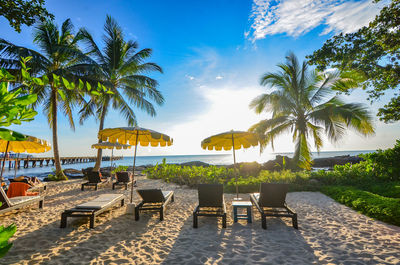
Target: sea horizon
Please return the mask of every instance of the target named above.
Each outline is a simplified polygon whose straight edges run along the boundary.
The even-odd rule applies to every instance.
[[[136,166],[154,165],[162,162],[165,157],[167,164],[179,164],[189,162],[198,161],[214,165],[229,165],[233,164],[233,159],[232,154],[202,154],[198,155],[171,155],[139,156],[136,157]],[[5,163],[3,175],[6,179],[12,178],[16,175],[36,176],[42,178],[51,173],[54,167],[52,166],[47,166],[31,168],[21,168],[15,173],[14,168],[8,169],[8,163]],[[353,156],[370,152],[374,152],[376,150],[348,150],[344,151],[330,151],[312,152],[313,158],[322,158],[347,155]],[[275,153],[264,154],[256,159],[249,159],[237,160],[238,163],[243,162],[253,162],[264,163],[275,158],[278,155],[291,157],[294,152],[273,152]],[[95,162],[84,163],[68,164],[62,165],[63,169],[72,169],[81,170],[81,169],[94,166]],[[114,160],[112,165],[116,167],[120,165],[127,166],[133,165],[133,156],[123,156],[122,160]],[[110,161],[102,161],[101,167],[107,167],[111,166]]]

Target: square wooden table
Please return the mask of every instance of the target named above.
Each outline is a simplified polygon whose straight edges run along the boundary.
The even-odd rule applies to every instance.
[[[235,224],[238,220],[239,219],[246,219],[248,223],[252,223],[252,203],[249,201],[233,201],[232,204],[233,208],[234,220]],[[248,214],[238,214],[238,210],[239,208],[243,208],[246,209],[247,213]]]

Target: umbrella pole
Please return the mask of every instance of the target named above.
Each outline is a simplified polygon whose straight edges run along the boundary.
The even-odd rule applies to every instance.
[[[133,191],[135,171],[135,167],[136,157],[137,149],[138,139],[139,131],[137,130],[136,140],[135,145],[134,160],[133,165],[133,173],[131,181],[132,181],[131,186],[131,195],[130,202],[132,205],[133,199]]]
[[[232,143],[233,153],[234,163],[235,175],[236,189],[236,193],[237,197],[235,198],[239,199],[238,194],[238,185],[237,180],[238,182],[237,174],[236,161],[235,152],[234,141],[234,137],[232,133]]]
[[[14,178],[15,180],[17,173],[17,164],[19,157],[20,154],[18,153],[17,157],[14,164],[15,171]]]
[[[112,167],[113,153],[113,149],[111,149],[112,151],[111,150],[110,164],[110,169],[112,172]]]
[[[5,165],[6,155],[8,151],[9,143],[9,141],[7,141],[6,149],[4,155],[3,159],[1,172],[0,175],[0,186],[2,186],[3,179],[2,175],[3,176],[4,167]]]

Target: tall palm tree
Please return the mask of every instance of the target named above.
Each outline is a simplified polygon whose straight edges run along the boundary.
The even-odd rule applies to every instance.
[[[129,125],[137,125],[136,117],[132,106],[135,106],[145,111],[152,116],[157,115],[153,105],[149,100],[153,101],[160,106],[165,101],[159,90],[157,90],[158,82],[154,79],[145,75],[149,72],[154,71],[162,73],[162,68],[153,62],[143,62],[151,56],[152,50],[147,48],[137,51],[139,43],[125,39],[121,28],[112,17],[107,16],[104,27],[105,33],[103,37],[104,44],[104,48],[101,50],[94,40],[90,33],[85,29],[81,29],[78,35],[87,46],[88,52],[96,62],[91,64],[82,65],[82,74],[86,72],[86,78],[90,81],[97,81],[108,87],[114,94],[105,94],[91,99],[81,110],[80,121],[82,122],[93,114],[99,121],[99,130],[103,129],[106,116],[111,107],[116,110],[120,111],[126,119]],[[97,158],[94,170],[99,170],[102,158],[102,150],[98,148]]]
[[[73,35],[73,26],[69,18],[63,22],[60,31],[54,21],[49,20],[38,24],[34,30],[33,41],[39,48],[40,52],[13,44],[3,39],[0,39],[0,66],[10,70],[19,68],[19,61],[21,57],[32,57],[28,65],[33,76],[47,76],[50,81],[48,85],[35,87],[33,92],[38,95],[38,99],[34,106],[42,105],[52,131],[54,157],[57,177],[62,178],[66,178],[62,171],[59,154],[57,128],[57,114],[58,110],[62,111],[68,118],[71,128],[74,129],[74,122],[72,112],[73,107],[82,100],[81,96],[74,90],[70,90],[58,85],[53,78],[53,74],[71,79],[73,70],[76,64],[86,62],[90,59],[82,53],[77,45],[78,38]]]
[[[290,53],[286,58],[286,63],[277,65],[281,70],[276,73],[267,73],[262,76],[260,84],[264,86],[268,85],[275,89],[270,93],[262,94],[251,101],[250,106],[257,113],[272,112],[272,117],[261,121],[250,128],[251,131],[256,132],[260,135],[262,151],[269,143],[274,148],[274,140],[277,136],[286,132],[291,132],[295,145],[294,159],[301,168],[311,169],[311,153],[308,141],[312,138],[317,152],[323,147],[322,135],[324,131],[331,141],[336,142],[344,135],[346,128],[350,128],[365,136],[373,134],[374,130],[372,123],[372,118],[366,107],[361,104],[353,103],[344,103],[338,96],[334,95],[334,90],[340,88],[354,88],[357,82],[350,77],[343,78],[336,72],[322,73],[315,70],[309,70],[307,62],[303,62],[301,67],[294,53]]]

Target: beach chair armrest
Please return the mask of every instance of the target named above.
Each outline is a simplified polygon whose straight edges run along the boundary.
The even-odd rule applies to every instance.
[[[198,205],[197,205],[194,210],[193,213],[194,215],[198,213],[199,211],[200,206]]]
[[[250,198],[252,202],[256,207],[259,212],[262,213],[263,213],[263,211],[258,203],[257,199],[255,197],[253,194],[250,194]]]
[[[224,196],[223,198],[223,212],[226,214],[227,213],[225,201]]]

